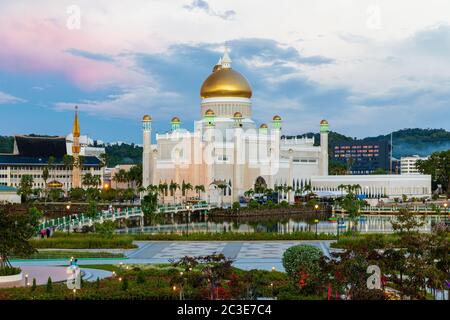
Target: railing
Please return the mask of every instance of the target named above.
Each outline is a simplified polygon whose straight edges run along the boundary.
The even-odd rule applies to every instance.
[[[387,213],[385,212],[392,213],[397,212],[401,209],[404,208],[409,210],[410,211],[420,213],[437,213],[435,209],[430,206],[422,206],[414,205],[412,206],[370,206],[362,207],[360,211],[362,212],[377,213]],[[449,213],[446,208],[440,208],[440,214],[444,214]],[[335,211],[339,212],[343,210],[340,206],[335,206],[334,209]]]
[[[48,220],[47,220],[40,224],[38,230],[49,228],[63,229],[79,227],[80,228],[84,226],[91,226],[95,223],[102,223],[105,221],[114,221],[118,219],[125,219],[139,217],[143,217],[144,215],[141,208],[128,208],[121,210],[117,210],[111,211],[107,210],[100,212],[94,217],[87,217],[84,213]],[[158,213],[173,213],[191,211],[209,210],[217,206],[206,203],[199,203],[188,207],[185,205],[180,204],[161,206],[157,208]]]

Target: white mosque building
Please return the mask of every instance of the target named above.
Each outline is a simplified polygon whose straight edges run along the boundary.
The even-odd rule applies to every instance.
[[[177,183],[180,187],[183,183],[194,186],[203,185],[205,189],[201,194],[202,199],[214,203],[231,203],[240,199],[247,190],[260,186],[273,189],[277,186],[290,186],[292,190],[283,196],[293,202],[294,191],[306,185],[312,186],[314,190],[335,190],[340,181],[339,177],[348,178],[348,176],[328,176],[328,138],[329,126],[326,120],[320,121],[320,146],[314,146],[314,138],[282,138],[282,118],[278,115],[274,115],[270,124],[257,124],[252,118],[252,89],[245,77],[232,68],[232,62],[227,50],[201,86],[200,119],[194,122],[194,131],[189,131],[183,128],[180,118],[173,117],[171,123],[171,132],[156,135],[156,143],[152,145],[152,117],[148,115],[143,116],[143,186]],[[160,198],[165,203],[182,202],[188,197],[179,190],[174,193]],[[423,194],[431,194],[431,177],[427,177],[414,189]],[[375,188],[369,188],[374,196],[373,190],[380,190],[380,193],[389,193],[382,181],[378,179]],[[355,182],[367,189],[364,183],[368,176],[357,176]],[[390,185],[395,177],[391,176],[385,183]],[[195,191],[187,191],[192,196],[196,196]],[[403,176],[402,186],[407,177]]]

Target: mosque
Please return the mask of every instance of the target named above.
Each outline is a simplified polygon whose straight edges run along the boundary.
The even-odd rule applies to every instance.
[[[202,200],[218,204],[230,204],[241,199],[250,188],[255,191],[265,188],[278,189],[277,186],[284,186],[280,197],[293,203],[295,191],[308,186],[317,194],[341,194],[339,184],[360,184],[360,193],[371,199],[411,197],[431,197],[431,175],[366,175],[350,176],[328,175],[328,142],[329,124],[325,119],[318,124],[320,131],[320,146],[314,146],[314,138],[286,138],[282,133],[283,121],[280,115],[274,115],[269,123],[258,124],[252,118],[252,88],[246,78],[232,67],[232,61],[226,49],[224,53],[200,88],[200,119],[194,122],[194,131],[189,131],[183,128],[181,119],[175,115],[171,121],[171,131],[162,134],[156,133],[155,137],[156,143],[152,145],[152,116],[146,115],[142,118],[143,138],[143,186],[167,184],[178,185],[178,189],[165,192],[160,201],[164,203],[181,203],[193,196],[199,196]],[[206,191],[181,190],[181,185],[202,186]]]
[[[152,126],[152,118],[148,114],[143,117],[143,186],[176,183],[180,185],[189,182],[192,186],[203,185],[205,189],[203,196],[206,201],[230,203],[239,200],[248,189],[255,189],[259,186],[273,189],[277,186],[289,186],[294,190],[311,183],[311,176],[323,176],[328,174],[328,123],[325,119],[320,122],[320,146],[314,146],[314,138],[296,138],[290,139],[282,138],[282,118],[278,115],[274,115],[270,124],[257,124],[252,118],[252,88],[246,78],[232,67],[232,61],[227,51],[223,55],[201,87],[200,119],[194,122],[194,131],[188,131],[182,127],[182,123],[179,117],[172,117],[170,133],[156,134],[156,144],[151,144]],[[180,202],[182,194],[180,190],[171,196],[164,197],[166,202]]]

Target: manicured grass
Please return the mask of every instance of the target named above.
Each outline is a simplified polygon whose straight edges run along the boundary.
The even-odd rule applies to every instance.
[[[132,243],[133,237],[129,236],[115,235],[109,238],[105,238],[95,234],[79,234],[73,233],[69,234],[63,233],[55,233],[51,238],[43,239],[31,240],[31,245],[37,249],[48,249],[52,248],[59,249],[116,249],[114,248],[130,249],[138,247]]]
[[[332,234],[320,233],[316,235],[314,232],[299,232],[282,234],[273,232],[267,233],[247,233],[226,232],[222,233],[192,233],[188,235],[186,234],[142,234],[134,236],[135,240],[170,241],[255,241],[288,240],[331,240],[336,239],[336,236]]]
[[[30,259],[69,259],[72,257],[79,259],[88,258],[124,258],[125,256],[120,253],[98,252],[93,252],[71,251],[61,251],[39,251],[35,253],[30,256],[24,257],[12,257],[13,260]]]
[[[344,249],[348,248],[352,246],[364,246],[369,242],[375,245],[379,248],[383,248],[389,245],[395,245],[399,243],[399,236],[396,234],[368,234],[353,233],[349,234],[344,234],[340,235],[339,240],[336,242],[331,243],[331,247],[334,248]]]

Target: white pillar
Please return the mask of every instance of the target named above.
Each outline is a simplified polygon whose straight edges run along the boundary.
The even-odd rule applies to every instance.
[[[320,124],[320,149],[321,147],[320,156],[320,164],[319,162],[320,175],[325,176],[329,175],[328,174],[328,136],[329,128],[328,123],[326,120],[322,120]]]
[[[143,132],[143,174],[142,185],[146,188],[153,182],[152,175],[153,168],[150,167],[153,162],[151,150],[151,117],[146,115],[142,120]]]

